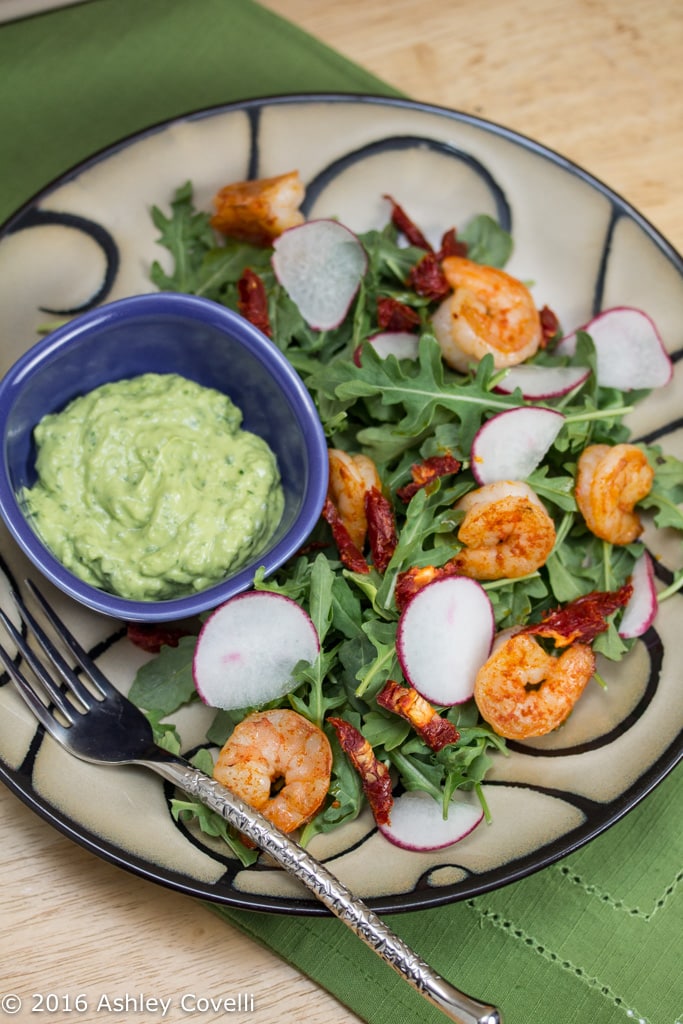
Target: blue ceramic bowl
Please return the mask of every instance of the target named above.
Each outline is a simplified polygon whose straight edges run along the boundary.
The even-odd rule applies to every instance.
[[[327,452],[324,434],[313,401],[296,372],[274,344],[246,320],[212,301],[174,293],[152,293],[119,300],[92,310],[51,333],[22,356],[0,382],[0,435],[2,439],[2,464],[0,470],[0,512],[12,536],[42,574],[77,601],[100,612],[125,620],[168,621],[191,616],[213,607],[249,587],[259,565],[271,574],[302,546],[319,517],[327,487]],[[33,429],[46,413],[57,411],[75,397],[108,382],[148,372],[176,373],[226,393],[244,413],[243,428],[262,436],[277,454],[285,497],[284,514],[270,544],[251,563],[218,584],[192,595],[161,601],[135,601],[112,595],[85,583],[64,567],[41,541],[29,523],[17,495],[35,482]]]

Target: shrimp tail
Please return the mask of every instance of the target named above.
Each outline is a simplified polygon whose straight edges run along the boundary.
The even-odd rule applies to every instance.
[[[215,195],[213,200],[215,212],[211,219],[211,225],[222,234],[261,246],[269,246],[285,229],[304,223],[304,217],[299,208],[306,192],[297,170],[275,177],[235,182],[225,186]]]

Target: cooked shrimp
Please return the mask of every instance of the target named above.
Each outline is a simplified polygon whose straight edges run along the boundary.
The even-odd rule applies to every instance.
[[[557,657],[545,651],[533,637],[524,633],[517,633],[504,640],[478,672],[475,683],[474,698],[481,715],[501,737],[517,740],[545,735],[561,725],[570,713],[595,671],[595,656],[588,644],[576,643],[568,647]]]
[[[329,788],[332,763],[331,746],[324,732],[298,713],[288,709],[277,709],[252,713],[237,725],[221,751],[214,768],[214,778],[260,812],[284,832],[291,832],[309,820],[321,807]]]
[[[462,257],[452,256],[442,260],[443,271],[448,282],[454,290],[440,305],[432,318],[432,324],[445,361],[453,368],[461,372],[466,371],[469,363],[480,360],[488,353],[493,354],[495,368],[505,368],[524,361],[535,354],[543,338],[541,319],[529,290],[523,283],[500,269],[479,264]]]
[[[488,580],[520,577],[532,572],[544,565],[555,543],[555,527],[543,504],[533,490],[524,482],[502,481],[486,485],[465,495],[455,506],[456,510],[463,510],[467,513],[458,530],[458,540],[465,546],[449,563],[458,573],[477,579]]]
[[[339,449],[330,449],[328,453],[329,471],[328,495],[335,507],[353,543],[362,552],[367,531],[367,517],[365,509],[365,496],[373,487],[381,491],[381,481],[376,467],[372,459],[362,454],[351,455]]]
[[[304,187],[296,170],[276,177],[236,182],[225,186],[214,197],[215,213],[211,220],[212,226],[222,234],[259,245],[268,245],[286,229],[304,223],[304,215],[298,210],[304,196]]]
[[[650,492],[654,477],[654,471],[648,462],[646,455],[635,445],[623,443],[612,446],[601,444],[591,445],[584,450],[579,458],[575,492],[576,501],[590,531],[598,537],[616,545],[625,545],[631,543],[639,536],[643,528],[639,517],[633,507]]]

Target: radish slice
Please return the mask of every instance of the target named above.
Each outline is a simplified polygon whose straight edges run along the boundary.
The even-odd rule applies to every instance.
[[[465,702],[473,696],[476,673],[489,656],[495,629],[492,605],[483,587],[476,581],[464,576],[449,576],[435,579],[420,590],[410,599],[400,616],[397,629],[397,655],[406,679],[426,700],[441,706],[449,706]]]
[[[368,339],[368,343],[372,345],[379,358],[385,358],[390,355],[394,355],[398,359],[418,359],[419,336],[414,333],[399,331],[386,331],[374,335]]]
[[[633,590],[631,597],[626,605],[618,630],[620,636],[625,639],[639,637],[650,627],[656,615],[658,605],[652,561],[648,553],[644,551],[634,565],[631,579]]]
[[[199,634],[193,660],[193,676],[196,689],[202,701],[209,706],[228,710],[255,707],[279,698],[290,690],[292,672],[298,661],[314,662],[319,652],[319,638],[313,622],[305,611],[292,600],[282,595],[263,591],[251,591],[234,597],[214,611],[204,624]]]
[[[560,432],[564,422],[564,416],[558,411],[532,406],[521,406],[500,413],[483,423],[473,441],[470,454],[472,472],[479,484],[484,485],[503,480],[525,480],[540,463]]]
[[[666,385],[672,379],[673,365],[655,325],[651,318],[640,309],[622,306],[603,311],[579,330],[590,335],[596,348],[598,381],[601,386],[612,387],[625,391],[636,389],[651,389]],[[572,354],[576,351],[577,331],[561,340],[558,351]]]
[[[473,831],[484,817],[480,804],[451,801],[448,808],[448,817],[444,820],[441,806],[428,794],[422,791],[409,791],[394,799],[390,824],[378,826],[381,832],[393,845],[413,851],[427,851],[440,849],[454,844]]]
[[[409,359],[414,360],[418,359],[419,343],[419,336],[413,333],[400,331],[384,331],[369,337],[365,342],[358,345],[354,351],[353,358],[355,365],[360,367],[362,363],[362,352],[365,345],[371,345],[378,356],[383,359],[390,355],[394,355],[398,359]]]
[[[534,364],[522,364],[510,368],[495,389],[498,393],[511,394],[519,387],[524,398],[530,400],[538,400],[562,396],[582,384],[589,376],[591,371],[588,367],[574,366],[545,366]]]
[[[314,220],[286,230],[273,243],[272,265],[277,278],[310,326],[318,330],[327,330],[336,327],[343,321],[367,268],[367,256],[357,237],[347,228],[334,220]]]

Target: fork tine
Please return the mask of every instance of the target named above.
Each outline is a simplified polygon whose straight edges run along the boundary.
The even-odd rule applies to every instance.
[[[0,609],[0,620],[26,662],[39,680],[45,692],[52,702],[71,723],[77,710],[68,702],[57,684],[47,671],[27,642],[2,609]],[[21,688],[23,693],[28,688],[31,693],[40,706],[45,711],[45,707],[39,700],[28,682],[9,656],[7,652],[3,650],[3,661],[8,671],[14,680]],[[24,611],[19,601],[18,603],[22,616]],[[32,625],[29,617],[28,624]],[[31,707],[35,709],[32,702]]]
[[[74,656],[103,698],[118,693],[113,685],[97,666],[47,601],[36,585],[30,580],[25,580],[26,585],[61,640]],[[26,612],[32,622],[32,628],[41,629],[30,614]],[[82,686],[84,697],[92,699],[92,695]],[[66,664],[53,646],[53,649],[62,662]],[[40,630],[43,637],[50,643],[44,632]]]
[[[70,691],[84,707],[89,710],[97,699],[84,685],[23,602],[18,593],[12,592],[13,599],[21,615],[50,661],[58,671]],[[33,650],[15,632],[15,642],[23,644],[22,651],[31,668],[37,675],[52,697],[61,692],[49,676]]]
[[[4,647],[0,644],[0,658],[15,684],[18,693],[40,724],[58,741],[64,742],[64,736],[68,729],[60,725],[48,708],[42,702],[24,676],[19,670],[11,657]],[[74,714],[74,708],[63,712],[66,717]]]

